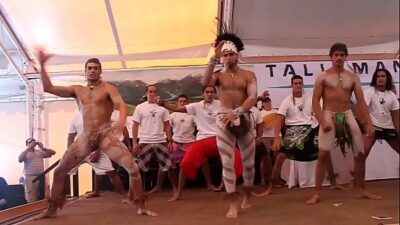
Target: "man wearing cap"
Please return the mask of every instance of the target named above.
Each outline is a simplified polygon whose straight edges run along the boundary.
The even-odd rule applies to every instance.
[[[256,103],[257,97],[257,84],[255,74],[238,66],[238,52],[244,49],[241,39],[235,35],[230,33],[223,33],[216,38],[215,45],[215,55],[211,58],[204,75],[203,86],[215,86],[219,95],[220,105],[217,117],[217,130],[216,132],[218,149],[221,156],[223,167],[223,178],[230,204],[226,217],[231,218],[237,218],[239,211],[240,203],[236,189],[236,179],[234,171],[234,148],[237,143],[241,153],[243,164],[244,198],[240,208],[247,208],[251,207],[249,199],[254,177],[255,140],[252,134],[252,130],[249,125],[249,110]],[[214,72],[215,65],[221,60],[224,65],[223,69]]]
[[[26,141],[27,148],[20,154],[18,158],[19,162],[24,162],[24,169],[25,183],[24,181],[25,197],[28,202],[33,202],[39,200],[39,182],[32,183],[32,180],[42,173],[44,170],[43,158],[49,158],[56,153],[55,151],[47,148],[44,148],[42,143],[38,142],[32,138],[28,138]]]

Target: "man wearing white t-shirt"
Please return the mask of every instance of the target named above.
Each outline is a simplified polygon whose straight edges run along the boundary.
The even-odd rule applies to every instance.
[[[100,197],[100,188],[101,180],[103,175],[108,175],[110,178],[114,186],[116,191],[120,193],[124,198],[125,192],[120,178],[113,167],[112,163],[108,156],[102,151],[96,150],[91,153],[79,164],[68,173],[70,175],[75,175],[77,172],[80,165],[87,163],[92,166],[95,173],[95,180],[94,191],[86,193],[84,197],[89,198]],[[68,141],[67,146],[69,146],[74,142],[76,137],[82,132],[83,128],[82,118],[81,114],[77,114],[69,124],[68,133]],[[113,121],[113,117],[111,117],[111,121]]]
[[[170,157],[172,149],[172,133],[169,121],[170,119],[169,111],[157,104],[158,93],[156,85],[148,85],[146,91],[147,101],[136,106],[132,119],[133,119],[133,124],[132,130],[133,138],[133,151],[136,155],[138,159],[138,164],[141,170],[145,172],[149,171],[149,164],[152,158],[153,154],[155,155],[159,164],[159,169],[161,172],[158,177],[156,186],[150,192],[157,192],[161,190],[163,181],[166,174],[169,170],[172,164]],[[168,173],[170,179],[172,184],[171,173]]]
[[[292,93],[283,100],[277,112],[279,114],[278,121],[279,125],[275,127],[275,137],[273,143],[272,149],[281,151],[276,158],[272,173],[273,182],[279,180],[283,162],[287,158],[293,160],[306,162],[315,161],[318,157],[318,148],[316,139],[318,132],[318,123],[313,115],[312,108],[312,98],[310,93],[304,93],[303,77],[295,74],[291,79]],[[346,189],[340,185],[337,185],[332,163],[329,156],[328,171],[328,176],[333,187],[337,189]],[[280,133],[282,125],[286,125],[286,131],[282,141]]]
[[[377,139],[384,140],[399,154],[399,102],[396,96],[392,91],[393,87],[392,76],[388,70],[384,69],[377,69],[373,75],[370,88],[364,90],[364,98],[368,108],[375,132],[373,135],[369,136],[364,135],[364,145],[366,157],[369,154]]]

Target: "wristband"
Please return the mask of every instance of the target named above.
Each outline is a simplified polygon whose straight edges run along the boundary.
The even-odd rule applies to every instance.
[[[216,65],[219,63],[219,59],[218,59],[214,56],[213,56],[209,59],[209,63],[207,64],[215,66]]]
[[[243,107],[239,107],[235,108],[234,110],[232,110],[234,114],[238,117],[239,117],[244,114],[244,110]]]

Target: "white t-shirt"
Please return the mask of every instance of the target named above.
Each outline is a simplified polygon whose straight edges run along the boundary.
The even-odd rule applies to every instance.
[[[139,132],[138,136],[139,140],[139,143],[166,143],[166,137],[164,133],[164,122],[170,121],[170,116],[168,110],[163,107],[159,106],[156,104],[152,104],[145,102],[138,105],[135,109],[133,116],[133,121],[139,123]]]
[[[170,124],[173,130],[173,140],[180,143],[190,143],[195,141],[194,131],[195,131],[195,117],[186,113],[175,112],[170,115],[171,119]]]
[[[274,128],[264,128],[263,132],[262,137],[275,137],[275,132]],[[275,109],[271,109],[270,111],[263,110],[259,113],[261,113],[261,117],[263,118],[268,115],[279,112]],[[281,134],[280,135],[281,137]]]
[[[78,136],[83,130],[83,120],[81,114],[76,114],[72,120],[70,121],[68,129],[68,133],[73,134],[71,133],[76,133]]]
[[[214,100],[210,103],[205,103],[203,99],[202,101],[196,103],[192,103],[185,106],[188,114],[192,115],[194,116],[198,131],[196,138],[196,140],[200,140],[206,138],[214,136],[216,136],[216,118],[220,104],[219,100]]]
[[[256,126],[259,124],[263,123],[263,117],[261,116],[261,112],[255,107],[251,107],[249,111],[251,112],[250,115],[250,126],[252,130],[252,132],[255,138],[257,135],[256,130]]]
[[[368,108],[373,125],[383,128],[388,129],[395,129],[393,122],[390,111],[399,110],[399,103],[395,94],[391,91],[387,90],[383,92],[377,91],[373,86],[364,90],[364,98]]]
[[[312,118],[312,98],[310,94],[306,93],[304,93],[302,97],[298,98],[295,98],[295,104],[293,104],[293,99],[292,94],[291,94],[284,99],[281,104],[278,111],[278,114],[285,116],[285,124],[290,126],[297,125],[310,125],[313,123]]]
[[[43,158],[48,158],[51,156],[46,152],[42,150],[36,149],[33,152],[29,151],[26,155],[26,159],[24,162],[24,174],[27,175],[38,175],[44,171],[44,167]]]

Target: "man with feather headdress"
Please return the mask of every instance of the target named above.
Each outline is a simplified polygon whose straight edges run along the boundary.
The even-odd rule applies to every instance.
[[[230,202],[229,211],[225,214],[229,218],[236,218],[239,212],[239,208],[247,208],[251,207],[249,199],[254,177],[255,140],[249,125],[249,110],[257,102],[257,84],[255,74],[238,66],[238,53],[245,48],[239,37],[231,33],[222,33],[216,38],[215,45],[215,55],[211,58],[204,75],[203,86],[215,86],[219,95],[220,105],[217,118],[217,144],[223,166],[223,179],[227,193],[227,198]],[[237,143],[241,153],[243,163],[244,197],[241,206],[236,189],[236,179],[234,171],[234,148]],[[221,60],[225,68],[214,72],[215,67]]]

